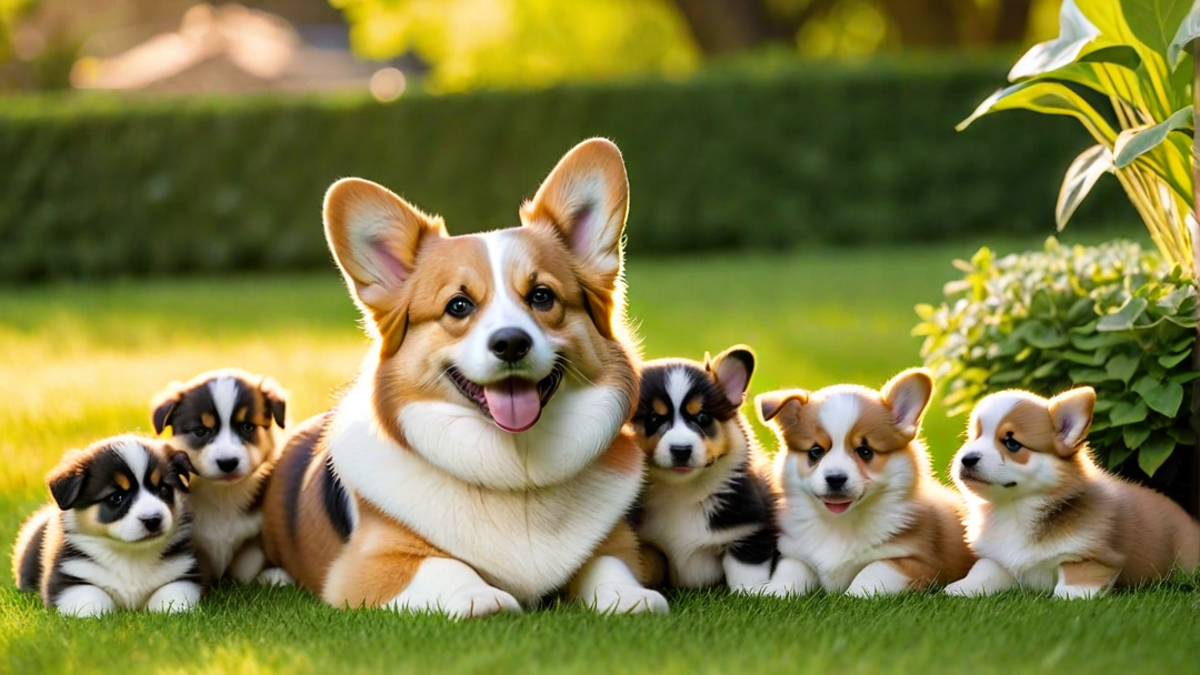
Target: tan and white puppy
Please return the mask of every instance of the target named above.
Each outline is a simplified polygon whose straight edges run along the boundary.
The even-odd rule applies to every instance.
[[[324,216],[327,239],[375,342],[357,379],[333,411],[306,422],[288,443],[266,496],[265,542],[268,558],[336,607],[381,606],[407,612],[437,612],[460,618],[517,610],[560,590],[600,612],[667,611],[663,596],[642,586],[636,537],[625,520],[642,484],[643,457],[623,428],[637,396],[637,379],[624,311],[622,235],[627,213],[628,186],[622,157],[613,143],[593,138],[567,153],[520,213],[522,226],[476,235],[449,237],[441,220],[424,214],[382,186],[359,179],[337,181],[326,194]]]
[[[1048,399],[1020,390],[1001,391],[983,398],[973,410],[968,427],[968,440],[954,457],[952,476],[971,504],[967,538],[979,559],[966,578],[945,588],[948,594],[967,596],[989,594],[1016,587],[1052,592],[1063,598],[1091,597],[1114,586],[1131,586],[1162,577],[1175,566],[1191,572],[1200,560],[1200,524],[1164,495],[1107,474],[1093,462],[1086,441],[1096,397],[1091,387],[1078,387]]]
[[[782,446],[776,461],[776,476],[783,496],[779,514],[781,559],[767,589],[778,596],[805,593],[819,588],[859,596],[890,594],[957,580],[969,570],[973,559],[963,537],[963,504],[958,495],[938,481],[931,470],[928,451],[919,437],[920,422],[932,392],[932,377],[923,369],[910,369],[896,375],[879,392],[856,385],[838,385],[812,392],[793,390],[761,394],[756,400],[762,421],[775,429]]]

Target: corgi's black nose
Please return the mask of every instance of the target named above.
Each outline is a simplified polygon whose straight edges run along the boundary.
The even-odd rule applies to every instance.
[[[832,490],[839,490],[843,488],[847,482],[848,476],[844,473],[831,473],[826,476],[826,480],[828,487]]]
[[[147,531],[151,533],[155,533],[159,531],[162,524],[162,520],[161,516],[152,516],[148,517],[142,517],[140,520]]]
[[[690,462],[692,451],[692,446],[688,445],[670,445],[670,450],[672,461],[675,466],[687,466]]]
[[[489,340],[489,348],[495,356],[505,362],[512,363],[519,361],[527,355],[532,346],[532,339],[527,332],[519,328],[510,328],[499,329],[492,334]]]
[[[964,467],[974,467],[980,461],[981,455],[977,453],[970,453],[963,456],[961,462]]]
[[[238,458],[227,458],[218,460],[217,463],[218,468],[225,473],[231,473],[237,470],[240,462]]]

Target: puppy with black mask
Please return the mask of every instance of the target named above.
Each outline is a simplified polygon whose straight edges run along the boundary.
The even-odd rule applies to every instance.
[[[46,478],[54,501],[38,511],[22,525],[13,554],[13,573],[20,590],[39,592],[46,606],[70,616],[91,617],[122,609],[172,612],[188,610],[200,600],[205,590],[204,576],[192,545],[192,515],[187,506],[188,476],[192,469],[186,454],[160,441],[126,435],[100,441],[85,449],[68,452]]]
[[[195,517],[195,542],[207,570],[214,580],[228,575],[240,583],[288,584],[291,579],[282,569],[267,567],[261,540],[263,494],[281,448],[276,430],[285,428],[287,396],[273,379],[234,369],[225,369],[203,373],[186,383],[171,383],[152,403],[152,422],[159,435],[168,427],[172,428],[172,442],[186,451],[198,474],[192,487],[191,502]]]
[[[665,563],[664,574],[672,587],[698,588],[724,584],[736,592],[760,592],[769,581],[776,554],[775,500],[769,485],[769,467],[744,415],[740,412],[755,364],[753,351],[739,344],[702,363],[683,359],[660,359],[643,364],[639,402],[631,423],[648,461],[648,480],[633,519],[649,562]]]

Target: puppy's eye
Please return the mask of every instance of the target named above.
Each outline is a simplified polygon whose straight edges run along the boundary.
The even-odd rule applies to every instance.
[[[120,507],[124,502],[126,498],[126,492],[114,492],[108,496],[105,500],[108,505],[114,508]]]
[[[534,309],[538,311],[549,311],[553,306],[556,298],[553,292],[548,288],[544,286],[538,286],[529,293],[526,299],[527,303]]]
[[[256,429],[256,425],[252,423],[241,423],[240,430],[245,434],[249,435],[254,433]]]
[[[463,319],[471,315],[477,306],[466,296],[461,294],[453,297],[446,306],[445,313],[456,319]]]
[[[1026,447],[1014,438],[1012,432],[1009,432],[1002,441],[1005,448],[1011,452],[1015,453]]]
[[[212,434],[212,429],[208,427],[201,426],[194,429],[191,433],[202,440]]]
[[[165,483],[164,483],[159,486],[158,491],[159,496],[164,500],[170,500],[173,494],[173,490],[171,486]]]
[[[874,455],[874,451],[869,447],[864,444],[856,448],[856,454],[864,461],[870,461]]]
[[[819,445],[814,445],[808,450],[807,454],[810,461],[815,462],[819,461],[825,453],[825,449]]]
[[[711,416],[704,412],[699,412],[694,416],[694,420],[697,425],[703,428],[706,428],[712,424],[713,420]]]

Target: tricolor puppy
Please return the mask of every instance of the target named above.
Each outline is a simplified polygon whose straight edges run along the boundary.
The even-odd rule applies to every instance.
[[[1091,597],[1114,586],[1126,587],[1163,577],[1176,565],[1191,573],[1200,561],[1200,524],[1164,495],[1107,474],[1092,461],[1086,441],[1095,402],[1095,391],[1089,387],[1079,387],[1046,399],[1024,391],[1008,390],[986,396],[975,406],[968,425],[968,440],[955,456],[952,469],[954,480],[969,500],[968,539],[979,559],[966,578],[947,587],[946,592],[955,595],[984,595],[1016,587],[1052,592],[1063,598]]]
[[[332,185],[323,203],[326,236],[374,342],[357,379],[333,411],[306,422],[289,442],[267,492],[264,532],[269,560],[281,564],[298,582],[336,607],[381,606],[408,612],[437,612],[456,617],[480,616],[530,605],[559,590],[602,612],[667,611],[663,596],[640,585],[637,539],[625,519],[642,485],[643,459],[631,436],[621,433],[635,403],[637,382],[623,308],[622,247],[628,188],[622,157],[613,143],[594,138],[568,152],[520,213],[522,226],[476,235],[449,237],[441,220],[428,216],[378,184],[349,178]]]
[[[185,383],[173,383],[157,395],[152,405],[153,428],[160,434],[169,426],[173,430],[172,443],[186,450],[199,478],[193,482],[190,501],[195,515],[194,540],[213,580],[228,574],[239,582],[287,583],[286,575],[279,568],[264,571],[265,559],[261,543],[262,515],[261,502],[269,476],[280,451],[275,430],[285,428],[286,395],[273,379],[234,369],[223,369],[202,374]]]
[[[738,345],[703,363],[680,359],[663,359],[645,363],[641,371],[640,399],[631,423],[648,461],[648,483],[633,517],[640,539],[665,557],[667,575],[672,586],[698,588],[724,583],[734,591],[759,591],[768,583],[776,552],[774,500],[769,484],[769,467],[740,410],[756,361],[750,348]]]
[[[974,561],[964,539],[962,520],[964,505],[956,493],[939,482],[932,473],[928,451],[919,437],[920,420],[932,394],[932,378],[924,369],[911,369],[896,375],[879,392],[857,385],[836,385],[810,393],[799,389],[760,395],[756,400],[762,420],[774,427],[781,445],[776,464],[777,480],[784,493],[779,515],[781,559],[768,590],[781,596],[820,589],[860,596],[890,594],[960,579]]]
[[[185,503],[190,467],[187,456],[162,442],[133,436],[118,436],[66,454],[46,478],[54,501],[36,512],[21,528],[13,554],[13,573],[20,590],[39,592],[46,606],[70,616],[96,616],[119,608],[166,612],[188,610],[200,600],[204,589],[202,571],[191,544],[191,514]]]

